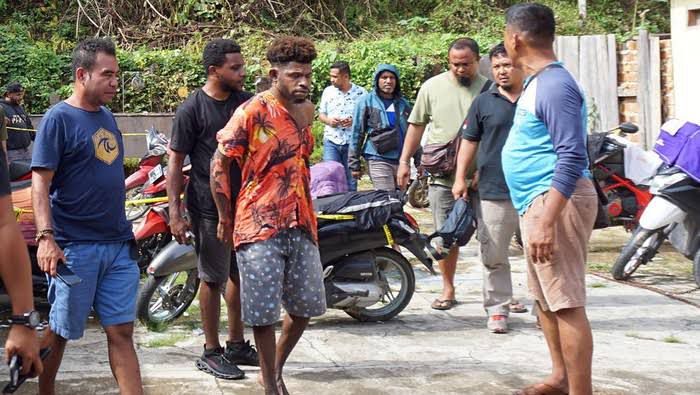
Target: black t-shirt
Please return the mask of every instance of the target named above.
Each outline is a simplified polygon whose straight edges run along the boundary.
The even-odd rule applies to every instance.
[[[224,127],[231,117],[237,107],[254,95],[247,92],[233,92],[226,101],[220,101],[210,97],[202,89],[197,89],[178,107],[174,120],[170,145],[170,149],[189,155],[192,166],[191,176],[187,190],[187,210],[197,215],[211,219],[218,219],[218,213],[210,189],[210,162],[217,147],[216,133]],[[234,196],[240,187],[240,170],[234,161],[231,166],[231,187]]]
[[[1,146],[0,148],[0,197],[6,196],[10,194],[10,189],[9,174],[8,165],[5,158],[5,154]]]
[[[479,195],[482,199],[491,200],[505,200],[510,199],[509,190],[506,183],[501,162],[501,153],[513,123],[516,105],[500,93],[495,83],[489,90],[479,95],[473,102],[462,127],[462,137],[467,140],[480,142],[477,154],[477,166],[479,173]]]
[[[7,126],[12,128],[27,129],[33,129],[33,126],[29,117],[21,106],[2,100],[0,104],[3,108],[5,112],[5,117],[7,120]],[[33,139],[33,133],[29,131],[22,131],[10,129],[8,131],[7,149],[11,150],[27,148],[31,143]]]

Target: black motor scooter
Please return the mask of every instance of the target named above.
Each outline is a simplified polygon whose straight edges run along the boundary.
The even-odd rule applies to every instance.
[[[415,278],[412,266],[402,254],[392,247],[399,246],[406,248],[433,274],[432,261],[442,258],[429,245],[427,236],[420,233],[417,221],[403,211],[405,195],[391,192],[382,202],[376,201],[367,204],[376,206],[390,201],[392,208],[385,221],[369,229],[359,229],[357,218],[368,213],[327,213],[326,208],[336,205],[344,194],[319,198],[313,202],[318,215],[318,231],[320,255],[324,273],[327,307],[342,310],[359,321],[386,321],[400,313],[410,301],[415,290]],[[192,245],[181,245],[173,241],[156,256],[147,269],[148,277],[139,297],[137,309],[139,318],[145,325],[163,327],[176,319],[184,312],[196,293],[198,284],[195,252]]]

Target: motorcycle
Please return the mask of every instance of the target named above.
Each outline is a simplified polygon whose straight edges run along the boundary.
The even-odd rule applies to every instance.
[[[405,257],[389,246],[398,245],[408,249],[433,275],[432,262],[442,257],[429,247],[427,236],[421,234],[416,220],[402,209],[394,211],[389,219],[381,226],[358,232],[351,215],[333,215],[319,214],[318,236],[321,261],[323,267],[327,306],[345,311],[350,316],[360,321],[386,321],[400,313],[410,301],[415,290],[415,278],[412,266]],[[153,260],[146,270],[148,278],[141,291],[137,304],[138,319],[149,327],[167,325],[184,313],[196,295],[199,284],[194,247],[190,244],[180,244],[172,240]],[[320,198],[314,201],[315,210],[322,212],[324,208],[342,198],[343,193]],[[405,204],[405,196],[393,199],[394,203]]]
[[[638,127],[630,123],[623,123],[618,127],[606,132],[592,134],[588,136],[589,157],[592,163],[593,177],[600,187],[607,201],[605,208],[610,221],[610,226],[623,226],[628,230],[634,229],[645,208],[650,202],[652,197],[647,187],[636,183],[626,176],[625,169],[625,150],[631,143],[624,138],[624,134],[632,134],[638,131]],[[620,132],[620,136],[615,136],[616,132]]]
[[[687,258],[693,261],[695,282],[700,286],[700,175],[695,167],[686,165],[685,161],[689,158],[693,162],[697,157],[697,151],[689,141],[696,135],[681,141],[683,130],[694,129],[700,134],[700,126],[689,123],[680,123],[674,119],[663,126],[655,150],[666,162],[658,171],[652,181],[650,189],[653,198],[639,220],[639,225],[617,259],[611,271],[614,278],[620,280],[627,280],[641,266],[651,261],[665,240],[669,240],[672,246]],[[672,133],[666,132],[673,129]],[[675,123],[676,127],[671,126]]]
[[[164,176],[164,172],[162,162],[167,152],[167,147],[169,142],[166,136],[155,129],[155,127],[151,127],[146,132],[147,153],[139,160],[139,168],[125,179],[126,197],[127,201],[140,199],[144,198],[144,191],[146,184],[151,185]],[[128,205],[126,209],[127,220],[132,221],[139,218],[145,214],[148,209],[148,205]]]
[[[415,208],[425,208],[429,206],[428,188],[429,186],[429,174],[424,170],[422,166],[419,166],[414,177],[407,190],[408,201],[411,206]]]

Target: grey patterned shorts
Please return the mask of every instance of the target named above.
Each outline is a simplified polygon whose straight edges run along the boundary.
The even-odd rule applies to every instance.
[[[244,322],[252,326],[262,326],[273,325],[279,320],[281,303],[289,314],[301,317],[310,317],[319,316],[325,313],[326,307],[322,268],[318,248],[312,241],[308,233],[297,228],[281,230],[269,240],[243,245],[236,253],[240,274],[241,288],[242,317]]]

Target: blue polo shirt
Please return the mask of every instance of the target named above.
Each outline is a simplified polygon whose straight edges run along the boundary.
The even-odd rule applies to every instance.
[[[50,109],[44,116],[38,130],[33,150],[32,168],[43,168],[55,171],[49,193],[55,237],[58,242],[123,242],[133,238],[132,228],[125,215],[125,194],[123,160],[124,152],[122,137],[112,113],[104,107],[94,112],[74,107],[64,102],[60,102]]]
[[[526,86],[518,102],[511,130],[504,146],[502,154],[503,170],[514,206],[520,215],[524,214],[535,198],[553,187],[568,199],[574,191],[578,179],[584,176],[591,177],[588,167],[586,140],[587,134],[587,111],[583,91],[570,73],[558,62],[554,62],[526,81]]]

